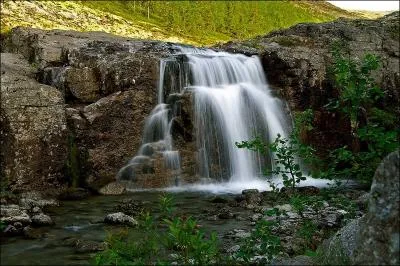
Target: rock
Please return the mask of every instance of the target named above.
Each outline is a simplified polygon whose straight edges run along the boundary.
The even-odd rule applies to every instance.
[[[62,94],[56,88],[39,83],[32,77],[33,73],[28,70],[32,68],[30,64],[18,55],[2,54],[1,53],[1,74],[0,121],[2,131],[0,142],[2,147],[0,156],[1,162],[1,176],[6,176],[12,191],[19,191],[42,190],[48,193],[56,192],[64,186],[64,168],[67,156],[66,121]]]
[[[218,218],[223,219],[230,219],[234,217],[233,213],[232,212],[229,208],[223,208],[219,211],[218,216]]]
[[[35,228],[31,226],[27,226],[23,228],[23,234],[25,238],[30,239],[37,239],[45,237],[46,235],[41,228]]]
[[[301,255],[291,258],[274,259],[271,263],[271,265],[317,265],[315,261],[310,257],[302,255]]]
[[[18,229],[23,227],[23,224],[20,222],[15,222],[13,225],[14,227]]]
[[[115,213],[109,214],[105,217],[104,222],[110,224],[116,224],[127,225],[133,227],[138,225],[138,222],[133,218],[121,212],[117,212],[119,213]]]
[[[251,236],[251,233],[240,229],[236,229],[234,230],[233,231],[233,238],[241,239],[242,238],[246,238]]]
[[[118,204],[116,208],[115,209],[120,212],[121,212],[130,216],[137,216],[144,212],[144,204],[142,201],[129,199],[128,200],[124,200],[122,203]]]
[[[32,224],[38,226],[46,226],[53,225],[53,222],[50,216],[46,215],[41,213],[42,214],[39,214],[32,216]]]
[[[2,205],[0,209],[0,213],[2,217],[11,216],[17,216],[22,214],[22,211],[18,205],[14,204],[9,204],[11,205]]]
[[[233,246],[226,250],[228,251],[225,252],[230,253],[235,253],[239,251],[240,247],[240,245],[235,245]]]
[[[139,150],[145,120],[157,101],[158,68],[160,60],[175,52],[176,47],[169,43],[129,39],[99,32],[86,33],[69,31],[55,30],[49,31],[19,27],[4,35],[2,42],[2,51],[22,54],[2,54],[1,128],[6,130],[6,134],[1,135],[1,163],[6,168],[1,168],[1,176],[7,176],[13,189],[28,191],[33,188],[50,192],[49,187],[54,187],[57,194],[65,189],[67,183],[76,182],[89,185],[92,189],[97,190],[114,180],[119,170]],[[69,172],[66,179],[64,173]]]
[[[381,68],[374,74],[380,88],[386,92],[385,103],[399,116],[398,104],[400,100],[399,88],[400,84],[398,29],[399,11],[375,20],[358,20],[339,19],[331,22],[321,23],[302,23],[289,28],[272,32],[264,36],[260,36],[250,40],[226,43],[218,46],[229,52],[251,54],[255,53],[260,56],[268,82],[280,95],[286,99],[292,111],[302,111],[310,107],[315,110],[321,110],[330,98],[337,96],[337,90],[329,72],[329,67],[332,62],[331,49],[334,41],[344,41],[346,47],[342,50],[348,51],[350,57],[360,59],[368,52],[379,56]],[[335,148],[350,145],[351,133],[350,121],[343,116],[327,111],[315,111],[312,134],[305,135],[307,142],[317,149],[318,154],[327,153]]]
[[[376,170],[371,188],[368,206],[368,211],[365,217],[365,223],[360,224],[361,232],[359,237],[355,254],[353,260],[354,264],[363,265],[397,265],[400,263],[399,259],[400,247],[400,232],[399,204],[400,198],[399,155],[399,150],[390,154],[385,158]]]
[[[107,247],[107,244],[103,242],[99,242],[82,239],[77,238],[73,237],[67,237],[62,240],[62,245],[65,246],[73,247],[77,253],[91,253],[95,252],[102,251]]]
[[[273,208],[277,208],[279,211],[290,212],[293,210],[291,205],[289,204],[285,204],[281,205],[278,205]]]
[[[125,193],[126,191],[126,187],[122,184],[119,182],[112,182],[103,187],[99,190],[99,193],[103,195],[120,195]]]
[[[255,206],[255,205],[259,205],[262,199],[262,196],[260,192],[256,189],[247,189],[242,191],[242,196],[243,194],[245,199],[247,203],[247,204]]]
[[[37,213],[41,213],[42,211],[39,207],[35,206],[36,207],[32,208],[32,213],[37,214]]]
[[[105,250],[107,246],[106,243],[102,242],[98,242],[86,240],[77,240],[75,243],[75,251],[78,253],[90,253],[97,252]]]
[[[294,212],[290,212],[290,211],[286,213],[287,217],[290,219],[299,219],[300,217],[301,216]]]
[[[217,221],[218,220],[218,216],[216,215],[210,215],[212,216],[207,216],[206,219],[208,221]]]
[[[361,210],[366,210],[368,205],[368,202],[370,198],[370,193],[365,193],[363,194],[357,198],[355,202]]]
[[[20,207],[26,210],[32,210],[36,207],[40,208],[41,209],[46,209],[44,208],[59,206],[59,202],[54,199],[50,199],[32,198],[22,198],[20,201]]]
[[[22,209],[17,205],[4,205],[6,206],[1,206],[1,214],[0,221],[1,221],[8,224],[20,223],[25,224],[30,224],[31,220],[29,216],[26,212],[26,211]]]
[[[12,225],[7,225],[7,226],[3,231],[3,235],[8,236],[15,236],[21,234],[22,230],[20,229],[22,228],[18,229],[14,226]]]
[[[339,213],[329,213],[325,215],[324,215],[319,222],[319,226],[322,227],[338,227],[340,224],[343,215]]]
[[[67,190],[60,194],[59,199],[62,200],[81,200],[86,198],[90,196],[90,192],[86,189],[82,188],[68,188]]]
[[[230,199],[224,197],[218,196],[216,196],[210,200],[210,202],[215,203],[225,203],[223,204],[230,202]]]
[[[257,213],[253,215],[250,219],[251,221],[255,222],[261,219],[263,216],[261,213]]]
[[[331,238],[324,241],[321,247],[323,255],[323,261],[320,262],[324,264],[330,263],[328,264],[336,265],[349,264],[354,255],[355,249],[357,244],[360,240],[360,223],[365,222],[365,217],[363,217],[352,221],[342,228],[333,236]]]

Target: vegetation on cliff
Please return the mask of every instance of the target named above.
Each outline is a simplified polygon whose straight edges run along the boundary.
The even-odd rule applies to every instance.
[[[32,1],[7,1],[1,3],[1,27],[3,32],[17,26],[24,26],[47,29],[63,29],[83,31],[103,31],[123,36],[145,39],[152,39],[176,42],[204,45],[235,39],[246,39],[281,28],[286,28],[298,23],[307,22],[320,22],[331,21],[339,17],[358,18],[362,15],[345,11],[325,2],[295,2],[287,1],[283,2],[271,1],[184,1]]]
[[[334,43],[332,53],[334,61],[331,67],[331,75],[338,93],[337,97],[329,99],[329,103],[322,107],[328,111],[344,117],[348,120],[351,126],[351,138],[349,146],[343,143],[341,147],[329,150],[329,156],[321,157],[317,155],[316,149],[302,140],[302,134],[310,134],[313,128],[314,110],[309,108],[304,111],[294,113],[295,121],[293,130],[288,140],[282,139],[279,134],[273,143],[268,146],[258,138],[250,141],[235,144],[240,148],[247,148],[251,150],[263,152],[268,149],[275,152],[277,168],[271,173],[282,177],[284,186],[294,188],[295,184],[306,179],[300,169],[300,165],[295,162],[295,154],[299,156],[310,170],[312,175],[317,178],[326,178],[334,180],[340,183],[342,179],[351,179],[370,185],[376,169],[385,156],[399,148],[400,130],[398,124],[398,118],[394,115],[395,111],[384,105],[385,92],[376,83],[372,75],[380,66],[379,57],[367,53],[361,60],[352,58],[345,54],[340,43]]]

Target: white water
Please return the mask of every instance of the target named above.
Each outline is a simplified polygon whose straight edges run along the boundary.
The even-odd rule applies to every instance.
[[[262,190],[270,190],[269,186],[262,172],[265,166],[274,167],[273,153],[266,156],[244,149],[237,148],[235,142],[250,140],[257,136],[262,137],[266,143],[273,141],[278,133],[285,138],[290,128],[283,104],[273,93],[268,86],[259,58],[255,56],[249,57],[242,55],[189,48],[181,48],[182,54],[186,57],[186,62],[178,61],[177,57],[163,60],[160,65],[160,82],[158,98],[159,102],[147,120],[143,138],[143,144],[137,156],[132,159],[123,169],[146,160],[155,151],[162,152],[167,167],[174,170],[180,170],[180,160],[179,151],[174,150],[172,138],[170,134],[172,120],[175,114],[173,107],[165,104],[167,96],[181,93],[185,90],[192,90],[194,94],[194,101],[195,125],[198,156],[198,175],[209,182],[189,185],[179,185],[167,189],[171,191],[189,190],[200,191],[239,193],[244,189],[255,188]],[[301,185],[326,185],[327,181],[309,179]],[[276,184],[281,183],[278,179],[271,177]]]

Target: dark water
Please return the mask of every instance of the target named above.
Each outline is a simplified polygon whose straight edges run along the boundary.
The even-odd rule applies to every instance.
[[[55,222],[55,226],[42,228],[45,238],[29,240],[22,237],[14,237],[2,239],[1,248],[1,265],[89,265],[95,253],[78,253],[75,248],[67,244],[68,239],[75,238],[82,240],[86,240],[100,242],[104,240],[109,232],[115,232],[124,227],[112,226],[101,223],[107,213],[116,212],[115,207],[122,201],[126,199],[132,199],[145,201],[145,207],[149,209],[156,209],[161,192],[145,192],[138,192],[120,196],[96,196],[80,201],[66,201],[59,207],[48,210],[47,212]],[[195,217],[207,232],[215,231],[220,238],[226,233],[234,228],[250,228],[249,221],[239,221],[235,219],[208,221],[203,214],[213,208],[217,208],[209,200],[216,196],[208,193],[192,192],[184,192],[180,193],[172,193],[175,199],[177,214],[191,215]],[[245,218],[251,213],[243,209],[240,214]],[[138,235],[140,234],[139,229],[133,229],[133,235],[137,231]],[[225,197],[233,197],[233,195],[225,195]]]

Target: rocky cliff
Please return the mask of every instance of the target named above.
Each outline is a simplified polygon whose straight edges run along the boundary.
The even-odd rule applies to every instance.
[[[332,22],[317,24],[299,24],[285,30],[276,31],[264,36],[242,42],[230,42],[218,47],[231,52],[251,55],[255,54],[260,56],[268,81],[273,88],[277,89],[282,97],[286,99],[292,111],[301,111],[310,107],[315,111],[314,122],[314,130],[308,137],[308,141],[314,144],[322,152],[351,142],[349,121],[333,113],[324,110],[323,106],[328,103],[329,98],[337,97],[337,92],[329,68],[332,63],[332,56],[331,52],[334,45],[340,45],[343,51],[351,58],[361,58],[367,53],[379,56],[381,68],[375,73],[375,78],[378,84],[386,93],[386,98],[382,101],[381,105],[400,114],[399,104],[400,94],[399,49],[399,11],[376,20],[356,20],[340,19]]]
[[[133,40],[102,33],[84,33],[54,30],[48,31],[26,28],[15,28],[2,41],[1,74],[2,83],[1,92],[1,116],[2,130],[1,139],[2,151],[1,155],[2,175],[6,177],[12,190],[47,189],[49,184],[54,185],[57,190],[67,185],[82,186],[87,185],[96,189],[114,179],[118,171],[139,148],[145,119],[156,104],[159,60],[173,52],[173,46],[167,43]]]
[[[27,28],[15,28],[6,36],[2,36],[1,75],[1,106],[0,110],[1,136],[1,175],[12,190],[49,190],[49,183],[56,192],[68,186],[87,186],[96,189],[113,180],[119,170],[139,149],[145,119],[156,103],[159,61],[175,52],[174,45],[169,43],[128,39],[98,32],[86,33],[55,30],[49,31]],[[291,110],[302,110],[311,107],[317,111],[314,120],[315,129],[309,140],[326,149],[345,144],[349,141],[350,127],[349,121],[321,109],[336,92],[328,70],[331,60],[330,49],[335,40],[343,40],[350,56],[361,56],[367,52],[380,55],[382,67],[375,75],[388,96],[381,104],[398,109],[400,80],[399,71],[399,16],[398,12],[377,20],[343,20],[321,24],[299,24],[289,29],[275,32],[246,42],[228,43],[219,47],[230,52],[260,55],[269,82],[288,102]],[[180,129],[185,135],[176,143],[180,147],[187,147],[194,143],[187,129]],[[187,117],[191,111],[183,109],[176,128],[191,124]],[[187,159],[184,163],[193,170],[191,162]],[[184,158],[196,158],[191,153]]]

